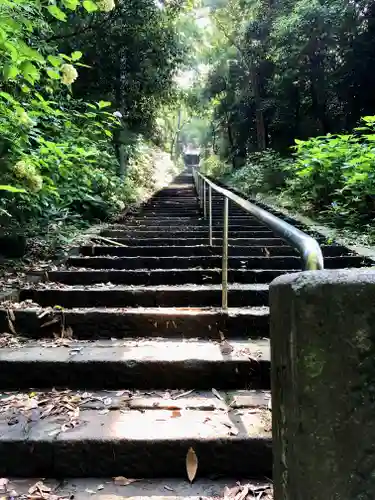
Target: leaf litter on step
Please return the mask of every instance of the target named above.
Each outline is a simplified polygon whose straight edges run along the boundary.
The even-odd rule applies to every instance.
[[[196,454],[193,448],[191,447],[190,447],[187,453],[186,458],[186,469],[188,478],[191,483],[194,481],[197,472],[198,466],[198,459]]]

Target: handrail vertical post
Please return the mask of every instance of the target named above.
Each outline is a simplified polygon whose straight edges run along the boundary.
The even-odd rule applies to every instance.
[[[204,179],[203,184],[203,201],[204,215],[204,219],[208,218],[207,217],[207,211],[206,194],[206,182]]]
[[[209,198],[209,244],[212,248],[213,244],[213,237],[212,218],[212,188],[210,184],[209,187],[209,192],[208,190]]]
[[[229,202],[228,198],[224,195],[224,204],[223,227],[223,239],[222,262],[222,306],[223,310],[227,310],[228,306],[228,237],[229,215]]]

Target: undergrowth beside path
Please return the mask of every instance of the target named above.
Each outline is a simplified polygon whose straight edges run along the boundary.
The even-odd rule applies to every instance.
[[[305,141],[297,140],[291,156],[285,157],[272,150],[248,154],[244,164],[236,168],[224,162],[217,155],[204,158],[201,165],[202,171],[220,180],[229,186],[235,188],[248,197],[271,203],[295,215],[304,215],[321,224],[327,225],[348,241],[355,241],[365,245],[373,245],[375,241],[375,232],[373,225],[375,214],[374,182],[375,160],[375,116],[363,117],[361,125],[350,134],[332,135],[314,137]]]

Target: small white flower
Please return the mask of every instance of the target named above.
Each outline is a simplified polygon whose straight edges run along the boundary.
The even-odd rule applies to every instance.
[[[97,5],[99,9],[100,10],[104,12],[109,12],[112,10],[116,7],[115,2],[114,0],[96,0]]]
[[[114,116],[118,118],[122,118],[123,115],[122,114],[120,111],[116,111],[113,113],[113,117]]]
[[[75,81],[78,77],[78,73],[74,66],[70,64],[63,64],[61,67],[62,76],[61,80],[63,84],[69,85]]]

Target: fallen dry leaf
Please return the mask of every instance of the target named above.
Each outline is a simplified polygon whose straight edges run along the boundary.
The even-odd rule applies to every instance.
[[[172,399],[176,399],[185,397],[193,393],[194,391],[194,389],[187,391],[176,395],[172,397]]]
[[[53,324],[58,323],[61,321],[60,318],[54,317],[54,318],[46,322],[41,325],[41,328],[44,328]]]
[[[13,310],[12,309],[8,309],[7,312],[12,322],[13,320],[13,322],[16,321],[16,318]]]
[[[215,388],[212,388],[212,392],[219,400],[224,401],[223,397],[220,394]]]
[[[114,482],[117,486],[126,486],[132,484],[132,483],[137,481],[137,479],[133,479],[127,478],[123,476],[118,476],[113,478]]]
[[[193,482],[197,472],[198,466],[198,459],[196,454],[192,447],[190,447],[187,453],[186,458],[186,466],[187,474],[188,478],[191,483]]]
[[[168,490],[169,491],[176,491],[174,489],[167,485],[164,485],[164,489]]]
[[[174,410],[173,409],[171,416],[171,418],[181,417],[181,413],[180,410],[176,410],[178,409]]]
[[[9,317],[8,320],[8,326],[10,330],[13,335],[17,335],[17,333],[14,327],[13,323]]]
[[[43,499],[44,494],[48,494],[51,492],[51,488],[45,485],[42,481],[39,481],[30,487],[28,491],[29,495],[34,495],[35,493],[40,494],[40,495]]]

